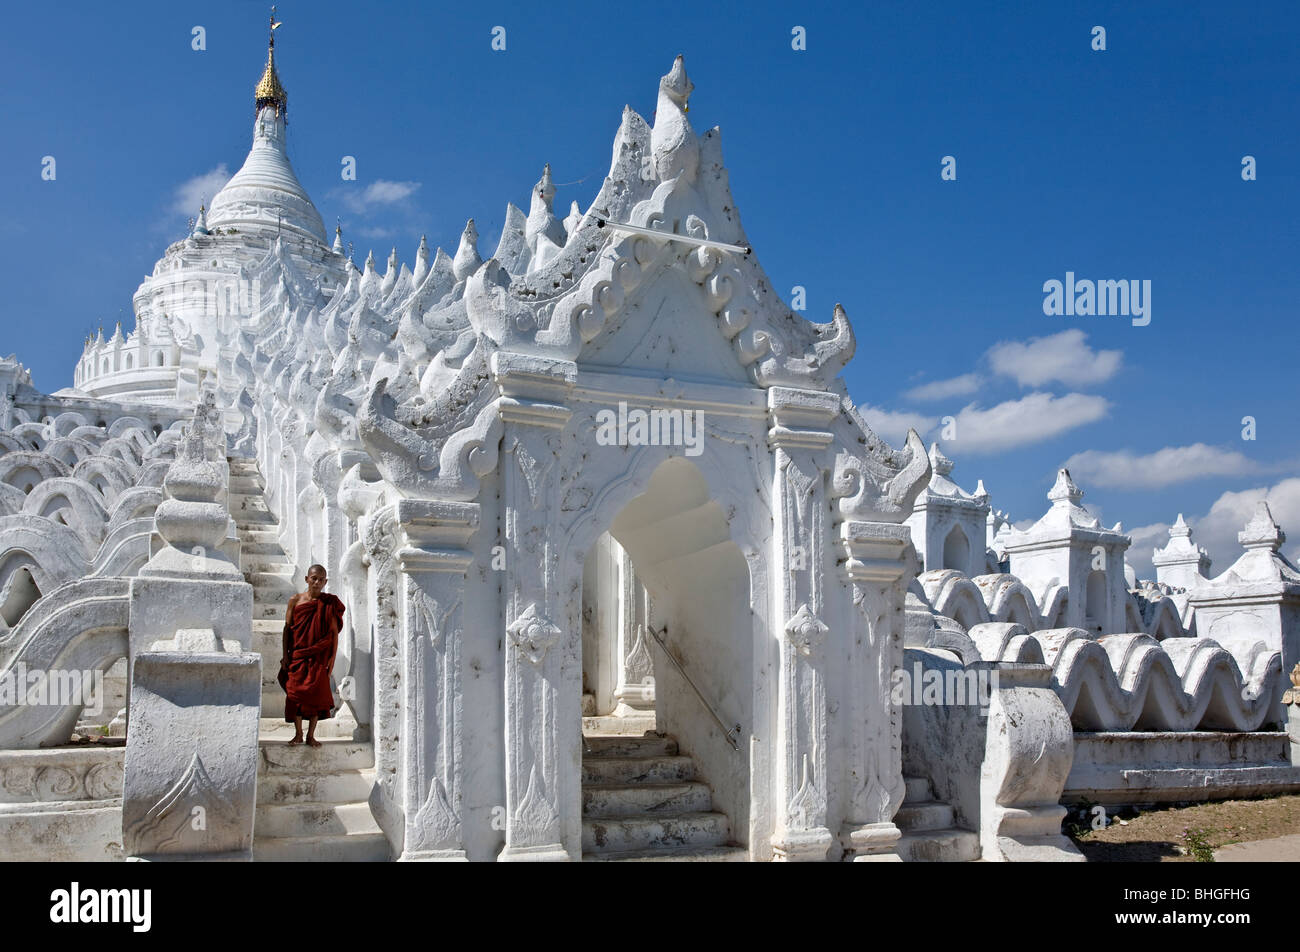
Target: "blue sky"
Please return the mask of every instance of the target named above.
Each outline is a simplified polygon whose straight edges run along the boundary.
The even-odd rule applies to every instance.
[[[276,56],[290,99],[290,157],[331,230],[338,216],[360,262],[372,246],[380,263],[394,244],[409,263],[421,234],[453,251],[466,218],[475,217],[484,253],[494,248],[508,200],[524,207],[545,161],[554,167],[558,210],[591,201],[603,177],[624,103],[651,118],[658,79],[680,51],[696,88],[689,114],[698,131],[719,124],[733,192],[757,256],[788,301],[794,285],[806,287],[809,319],[827,321],[837,300],[845,305],[860,341],[846,383],[896,443],[901,424],[936,427],[945,415],[957,419],[954,478],[969,489],[982,476],[995,504],[1018,521],[1041,515],[1055,468],[1068,461],[1095,511],[1135,532],[1135,561],[1142,565],[1162,527],[1183,510],[1222,570],[1236,557],[1235,534],[1259,494],[1300,543],[1300,454],[1296,410],[1300,115],[1295,51],[1300,15],[1294,3],[888,3],[846,9],[800,4],[360,4],[281,2]],[[131,322],[130,295],[170,241],[183,236],[193,197],[238,168],[250,144],[253,88],[264,60],[266,7],[260,3],[62,3],[57,18],[35,4],[9,8],[0,48],[0,218],[6,310],[0,351],[18,353],[44,391],[67,386],[86,331]],[[1044,315],[1042,283],[1070,271],[1080,278],[1150,280],[1152,321]],[[357,182],[340,181],[341,156],[357,157]],[[940,159],[955,156],[957,180],[941,181]],[[57,180],[40,180],[44,155],[57,158]],[[1244,155],[1257,158],[1258,180],[1242,181]],[[506,51],[490,49],[495,25],[506,26]],[[193,26],[205,27],[207,50],[190,49]],[[1106,27],[1106,51],[1092,50],[1093,26]],[[792,27],[806,28],[807,49],[791,49]],[[1256,419],[1256,440],[1242,440],[1244,416]]]

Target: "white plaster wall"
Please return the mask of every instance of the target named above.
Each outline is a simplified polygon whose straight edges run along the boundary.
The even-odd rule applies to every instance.
[[[655,626],[667,625],[666,642],[727,726],[740,723],[739,752],[733,750],[703,703],[658,646],[654,646],[659,729],[677,737],[682,752],[694,756],[700,776],[713,790],[715,808],[725,813],[731,821],[733,836],[743,843],[749,823],[750,777],[747,737],[753,723],[753,679],[747,675],[753,670],[749,572],[739,548],[730,541],[652,567],[644,575],[655,605]]]

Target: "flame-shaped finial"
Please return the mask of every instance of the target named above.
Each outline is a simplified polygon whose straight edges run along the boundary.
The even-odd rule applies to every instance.
[[[270,19],[268,49],[267,59],[263,74],[256,87],[255,94],[256,109],[259,113],[264,106],[274,106],[278,115],[284,116],[287,112],[287,93],[280,81],[275,67],[274,56],[274,31],[282,24],[275,19],[275,9],[273,5]]]

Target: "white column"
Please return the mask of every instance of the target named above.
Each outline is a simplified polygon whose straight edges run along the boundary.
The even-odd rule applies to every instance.
[[[460,709],[462,624],[467,571],[473,559],[467,544],[479,525],[480,507],[474,503],[399,501],[396,517],[405,541],[397,556],[404,579],[403,666],[405,670],[403,716],[403,772],[405,831],[402,860],[465,860],[460,812],[462,764]]]
[[[774,614],[781,640],[779,681],[776,828],[772,843],[776,861],[824,861],[833,838],[827,824],[827,764],[828,732],[826,674],[829,629],[824,620],[827,579],[823,573],[828,557],[827,471],[831,463],[827,451],[833,436],[827,429],[840,407],[834,394],[774,387],[768,390],[769,442],[774,450],[773,513],[776,525],[772,546]]]
[[[499,405],[504,428],[503,445],[506,452],[503,485],[506,573],[505,600],[506,844],[498,859],[504,861],[562,861],[570,858],[564,844],[565,813],[578,811],[580,798],[580,718],[563,716],[560,711],[579,711],[580,677],[565,679],[561,656],[580,633],[566,630],[570,617],[581,617],[560,601],[558,551],[559,476],[558,453],[561,432],[572,412],[564,403],[576,377],[574,364],[499,352],[493,356],[493,371],[503,395]]]

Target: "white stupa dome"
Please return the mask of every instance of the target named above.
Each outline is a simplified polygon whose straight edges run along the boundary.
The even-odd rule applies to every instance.
[[[273,33],[266,66],[256,90],[257,115],[252,148],[241,168],[214,198],[207,212],[207,227],[214,232],[232,229],[241,233],[277,234],[283,231],[297,232],[326,244],[326,233],[320,215],[296,176],[285,150],[285,127],[288,97],[274,69]]]

